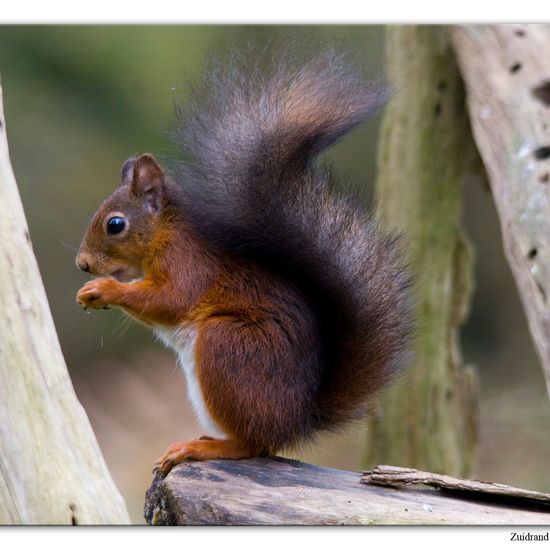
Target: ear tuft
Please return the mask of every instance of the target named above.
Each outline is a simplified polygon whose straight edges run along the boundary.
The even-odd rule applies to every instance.
[[[144,199],[146,207],[153,212],[157,212],[162,208],[164,196],[164,171],[151,154],[142,154],[133,161],[131,189],[134,194],[139,197]],[[131,159],[124,164],[126,165]]]

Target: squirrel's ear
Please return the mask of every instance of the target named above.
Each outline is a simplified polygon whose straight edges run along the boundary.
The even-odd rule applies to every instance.
[[[126,162],[122,172],[124,181],[125,170],[129,175],[131,172],[131,190],[134,195],[144,199],[147,207],[150,211],[155,212],[159,211],[162,207],[164,196],[164,171],[151,154],[143,154],[134,160],[131,167],[127,165],[132,159]]]
[[[124,185],[131,184],[133,180],[133,176],[135,163],[136,160],[135,157],[131,157],[127,159],[123,165],[121,172],[121,178],[120,185]]]

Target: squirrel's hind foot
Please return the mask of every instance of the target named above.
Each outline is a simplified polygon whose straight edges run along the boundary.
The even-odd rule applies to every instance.
[[[155,462],[153,470],[154,474],[160,473],[166,476],[175,465],[188,460],[194,460],[201,461],[217,459],[244,459],[264,455],[265,451],[259,448],[250,446],[232,439],[222,440],[208,438],[207,440],[204,435],[202,438],[174,444],[170,445],[161,458]]]

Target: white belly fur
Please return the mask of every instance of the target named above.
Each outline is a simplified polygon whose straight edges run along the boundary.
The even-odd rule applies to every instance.
[[[206,435],[217,437],[224,437],[225,434],[213,419],[207,410],[197,376],[194,350],[195,352],[196,329],[192,326],[180,327],[176,329],[156,326],[154,331],[158,338],[168,347],[172,349],[176,352],[178,359],[178,364],[185,374],[188,391],[188,396],[191,402],[200,426],[206,431]]]

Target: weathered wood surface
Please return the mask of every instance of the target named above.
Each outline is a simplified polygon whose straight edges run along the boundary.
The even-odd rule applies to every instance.
[[[467,90],[467,100],[474,137],[485,166],[500,220],[504,249],[518,288],[534,341],[543,365],[548,391],[550,396],[550,90],[550,25],[476,25],[453,28],[453,42]]]
[[[503,484],[485,481],[465,479],[408,468],[380,465],[370,471],[365,472],[361,479],[361,483],[390,487],[404,487],[414,485],[426,485],[448,491],[473,495],[497,497],[504,503],[508,500],[520,501],[526,505],[531,504],[543,504],[549,506],[548,510],[550,513],[550,494],[510,486]]]
[[[470,254],[460,224],[462,184],[476,157],[463,102],[463,90],[446,28],[430,26],[399,26],[387,28],[387,76],[395,92],[385,112],[379,144],[377,194],[379,211],[385,227],[396,228],[404,234],[414,286],[417,323],[414,348],[414,361],[410,370],[385,396],[370,423],[367,435],[365,466],[384,463],[467,476],[471,468],[476,439],[477,401],[475,373],[462,365],[457,334],[467,313],[471,291]]]
[[[531,510],[478,501],[472,502],[447,496],[434,489],[390,489],[360,483],[361,474],[316,466],[280,458],[257,458],[237,461],[223,460],[204,462],[190,462],[178,465],[164,478],[157,476],[147,492],[145,507],[145,519],[149,524],[160,525],[382,525],[414,524],[433,525],[550,524],[550,510]]]
[[[125,524],[130,522],[126,507],[111,478],[86,415],[75,395],[61,351],[36,260],[34,256],[24,213],[10,162],[0,89],[0,479],[0,524]]]

